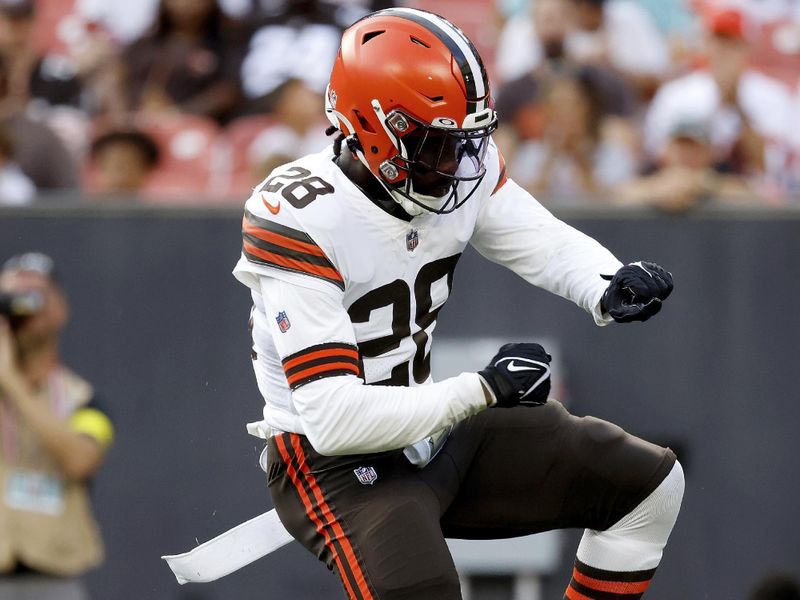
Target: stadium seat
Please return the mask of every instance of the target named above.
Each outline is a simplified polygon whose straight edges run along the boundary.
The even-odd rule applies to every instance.
[[[220,180],[224,177],[225,165],[224,146],[220,140],[220,128],[213,120],[195,115],[181,114],[155,116],[143,114],[135,118],[136,127],[153,137],[161,152],[160,163],[143,192],[144,196],[155,202],[183,203],[210,202],[221,186]]]
[[[243,201],[249,194],[256,183],[249,157],[252,144],[260,134],[274,126],[276,122],[272,117],[265,115],[254,115],[237,118],[224,128],[223,136],[228,152],[228,175],[226,184],[221,192],[221,198],[233,201]]]

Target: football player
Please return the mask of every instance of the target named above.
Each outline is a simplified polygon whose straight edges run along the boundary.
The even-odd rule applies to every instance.
[[[645,320],[657,313],[672,289],[672,275],[651,262],[620,263],[604,246],[557,219],[511,179],[491,136],[497,125],[485,69],[475,48],[457,27],[433,13],[396,7],[368,15],[345,31],[326,94],[326,111],[336,137],[332,146],[274,170],[247,200],[243,222],[243,253],[233,273],[252,293],[253,365],[265,406],[262,421],[247,426],[250,432],[267,440],[265,467],[275,508],[289,532],[339,576],[349,599],[458,599],[460,583],[444,537],[485,539],[525,535],[557,528],[585,527],[566,598],[639,598],[648,587],[678,513],[685,482],[674,452],[631,436],[618,427],[595,418],[573,416],[557,401],[549,398],[550,356],[537,344],[505,344],[479,373],[467,373],[434,383],[430,373],[430,348],[437,317],[451,290],[456,264],[467,243],[533,284],[569,299],[589,313],[597,325]]]

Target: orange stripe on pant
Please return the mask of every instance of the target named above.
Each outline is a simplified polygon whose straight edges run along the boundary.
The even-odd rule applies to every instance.
[[[292,463],[283,435],[278,435],[275,437],[276,445],[283,460],[287,467],[287,473],[299,494],[306,510],[306,513],[315,525],[317,532],[323,536],[326,545],[332,554],[333,558],[341,574],[341,577],[349,597],[354,599],[357,598],[346,576],[339,554],[334,546],[331,538],[325,527],[314,511],[313,505],[304,488],[296,470]]]
[[[610,581],[593,578],[583,574],[574,567],[573,574],[573,579],[583,585],[594,590],[605,592],[620,594],[643,594],[647,589],[650,583],[650,579],[644,581],[634,582]]]
[[[292,446],[297,456],[301,458],[300,463],[300,468],[317,501],[318,506],[322,509],[323,514],[331,527],[336,537],[342,544],[346,559],[356,579],[358,587],[362,594],[364,600],[374,600],[364,575],[358,562],[353,549],[340,524],[333,514],[328,504],[324,498],[315,477],[310,473],[300,441],[298,434],[290,434]]]

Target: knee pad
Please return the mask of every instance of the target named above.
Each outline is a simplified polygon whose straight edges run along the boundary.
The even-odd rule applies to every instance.
[[[581,562],[594,567],[611,571],[634,571],[652,569],[658,565],[668,538],[676,520],[679,512],[685,486],[683,469],[677,460],[672,469],[655,490],[630,512],[604,531],[586,529],[578,549],[577,557]]]

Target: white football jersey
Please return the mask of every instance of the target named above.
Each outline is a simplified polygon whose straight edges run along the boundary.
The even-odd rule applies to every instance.
[[[468,242],[489,259],[509,267],[531,283],[568,298],[592,314],[599,325],[609,321],[599,312],[599,300],[607,284],[599,275],[614,273],[622,264],[597,242],[557,219],[507,176],[502,158],[492,143],[486,157],[487,172],[476,191],[460,208],[449,214],[426,213],[406,221],[391,215],[370,200],[335,164],[332,147],[280,167],[255,189],[245,206],[242,255],[233,274],[253,291],[253,362],[260,391],[265,399],[264,420],[249,429],[264,438],[274,430],[304,433],[331,453],[383,450],[402,447],[486,407],[477,375],[470,374],[432,385],[430,374],[430,349],[437,316],[450,294],[457,262]]]

